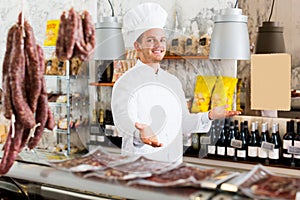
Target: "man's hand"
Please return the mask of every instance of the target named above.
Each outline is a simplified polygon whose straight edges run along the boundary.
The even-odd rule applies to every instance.
[[[162,147],[163,145],[162,143],[158,142],[158,140],[156,136],[153,132],[151,128],[147,125],[138,123],[135,123],[135,127],[140,131],[140,135],[142,142],[153,147]]]
[[[221,119],[225,118],[230,117],[241,114],[241,112],[239,111],[226,110],[227,107],[228,109],[228,105],[224,105],[226,106],[222,106],[214,107],[211,111],[210,110],[208,115],[210,120]]]

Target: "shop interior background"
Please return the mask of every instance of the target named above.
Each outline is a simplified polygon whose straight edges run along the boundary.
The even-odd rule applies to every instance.
[[[8,29],[16,22],[18,14],[21,10],[22,1],[25,7],[26,15],[33,27],[38,43],[42,45],[45,37],[46,21],[52,19],[58,19],[63,10],[68,10],[73,4],[76,9],[88,9],[94,16],[97,15],[94,19],[98,21],[104,16],[111,16],[111,9],[107,0],[68,0],[64,1],[52,0],[32,0],[28,1],[12,0],[6,0],[0,2],[0,62],[2,63],[5,51],[6,38]],[[191,33],[198,29],[201,34],[211,33],[213,24],[213,17],[220,9],[234,6],[235,0],[190,0],[186,1],[180,0],[171,0],[165,1],[151,0],[160,4],[168,13],[167,29],[174,30],[179,30],[185,33]],[[284,36],[287,53],[292,54],[292,66],[291,89],[300,89],[300,52],[300,36],[300,13],[297,11],[300,5],[300,1],[294,0],[276,0],[272,20],[277,21],[284,27]],[[195,76],[199,75],[214,74],[218,75],[223,73],[221,68],[229,64],[228,63],[206,60],[169,60],[163,62],[167,70],[176,75],[182,82],[187,97],[193,96]],[[261,26],[262,22],[268,20],[271,8],[272,0],[239,0],[239,8],[243,8],[243,14],[248,15],[248,26],[251,45],[254,48],[258,26]],[[111,0],[115,14],[121,22],[123,16],[129,9],[138,4],[150,0]],[[238,78],[242,78],[245,83],[246,88],[249,81],[250,61],[239,61],[237,74]],[[126,46],[130,46],[126,39]]]

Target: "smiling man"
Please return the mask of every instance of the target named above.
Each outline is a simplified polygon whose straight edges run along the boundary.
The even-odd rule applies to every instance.
[[[155,160],[168,161],[182,161],[183,134],[190,134],[194,132],[208,132],[211,125],[211,120],[227,117],[239,114],[239,112],[225,110],[226,106],[222,107],[217,107],[209,112],[193,114],[189,113],[180,81],[174,76],[160,68],[160,62],[163,58],[166,52],[166,39],[165,32],[163,28],[167,18],[167,13],[159,4],[153,3],[145,3],[139,5],[131,10],[124,16],[123,23],[124,28],[128,33],[133,35],[133,43],[138,55],[138,59],[136,65],[119,78],[114,86],[112,96],[112,111],[115,125],[122,139],[122,154],[141,155]]]

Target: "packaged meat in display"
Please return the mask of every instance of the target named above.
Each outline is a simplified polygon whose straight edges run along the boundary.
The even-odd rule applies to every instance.
[[[121,171],[110,167],[103,170],[99,170],[84,174],[83,178],[87,178],[94,177],[103,179],[114,180],[123,180],[125,181],[139,178],[143,178],[150,177],[152,174],[146,171],[144,172],[127,172]]]
[[[128,157],[113,154],[109,154],[99,147],[95,149],[91,152],[83,156],[65,160],[61,161],[50,161],[50,163],[53,167],[67,171],[76,172],[80,172],[93,171],[103,169],[114,164],[115,163]]]
[[[181,165],[171,170],[161,174],[154,174],[150,177],[143,179],[135,180],[130,182],[129,184],[145,185],[157,187],[177,187],[182,186],[180,187],[190,186],[202,188],[212,188],[214,189],[220,184],[239,174],[236,172],[229,172],[221,170],[210,168],[202,168],[185,164],[181,164]]]
[[[276,175],[272,173],[267,170],[261,165],[257,165],[252,169],[244,179],[239,186],[239,189],[246,195],[252,198],[259,199],[274,199],[279,200],[296,199],[296,196],[299,196],[300,192],[300,178],[295,177],[291,177]]]
[[[164,162],[153,160],[148,159],[142,156],[140,157],[132,157],[129,159],[123,161],[114,166],[113,167],[113,168],[124,172],[133,173],[141,173],[160,174],[164,173],[177,167],[181,163],[169,162]]]

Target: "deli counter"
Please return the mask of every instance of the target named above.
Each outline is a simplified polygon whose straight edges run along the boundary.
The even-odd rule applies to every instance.
[[[84,200],[83,199],[138,199],[153,199],[176,200],[189,199],[193,200],[206,199],[251,199],[243,194],[239,189],[240,184],[257,165],[250,163],[234,163],[226,161],[208,159],[204,159],[188,157],[184,157],[184,164],[198,167],[201,169],[215,169],[228,171],[235,176],[230,176],[226,181],[216,182],[216,184],[208,184],[198,185],[197,187],[185,186],[158,187],[130,184],[126,181],[119,181],[106,179],[102,179],[94,177],[84,178],[81,173],[74,173],[66,170],[62,170],[49,165],[49,162],[45,160],[49,153],[34,151],[24,151],[20,153],[19,161],[15,161],[14,165],[7,174],[0,179],[0,194],[10,199],[55,199],[59,198]],[[299,176],[298,169],[287,169],[275,167],[265,167],[269,172],[283,175],[294,176]]]

